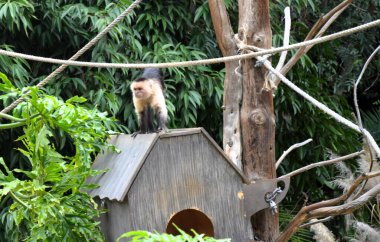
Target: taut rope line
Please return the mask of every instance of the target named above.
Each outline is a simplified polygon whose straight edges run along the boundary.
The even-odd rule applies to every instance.
[[[186,67],[198,65],[213,64],[224,62],[228,62],[260,56],[277,53],[288,50],[300,48],[305,46],[318,44],[339,38],[371,28],[380,25],[380,19],[374,21],[352,28],[329,35],[298,43],[283,47],[274,48],[265,50],[261,50],[256,52],[245,54],[224,57],[199,60],[178,62],[160,63],[112,63],[90,62],[75,61],[71,58],[67,60],[48,58],[18,53],[0,49],[0,55],[4,55],[12,57],[17,57],[29,60],[57,64],[61,64],[69,66],[98,67],[96,68],[140,68],[155,67],[159,68],[178,67]],[[256,47],[250,46],[254,49]]]

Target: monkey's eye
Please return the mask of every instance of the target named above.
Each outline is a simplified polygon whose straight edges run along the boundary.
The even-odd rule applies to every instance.
[[[136,91],[141,91],[143,89],[140,87],[136,88],[133,89]]]

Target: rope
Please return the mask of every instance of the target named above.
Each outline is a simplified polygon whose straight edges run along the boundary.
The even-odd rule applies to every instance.
[[[140,68],[155,67],[159,68],[178,67],[184,67],[198,65],[213,64],[223,62],[229,62],[244,59],[248,59],[259,56],[271,54],[298,48],[305,46],[318,44],[321,43],[339,38],[380,25],[380,19],[352,28],[333,34],[318,38],[287,46],[245,54],[238,55],[219,58],[213,58],[204,60],[186,61],[182,62],[160,63],[136,64],[101,63],[85,62],[74,61],[78,58],[91,47],[102,37],[106,34],[131,11],[142,1],[140,0],[136,0],[119,16],[93,39],[68,60],[63,60],[50,58],[46,58],[7,51],[0,49],[0,55],[6,55],[12,57],[19,57],[25,59],[58,64],[63,64],[54,71],[37,85],[38,88],[42,87],[46,84],[70,65],[103,68]],[[1,113],[7,113],[14,108],[20,103],[25,100],[21,97],[15,101],[10,105],[2,110]],[[253,49],[257,48],[253,46],[249,46]]]
[[[345,118],[311,96],[300,88],[294,84],[278,71],[272,67],[271,63],[267,60],[265,60],[261,57],[257,57],[258,61],[263,61],[264,66],[270,71],[274,74],[279,77],[282,82],[305,99],[324,112],[333,118],[338,122],[343,124],[359,133],[362,133],[367,139],[369,143],[376,153],[378,158],[380,156],[380,148],[374,139],[371,135],[366,129],[362,129],[351,121]]]
[[[67,62],[74,61],[77,59],[90,48],[98,42],[100,38],[101,38],[105,35],[117,24],[135,8],[139,5],[138,4],[143,0],[136,0],[121,14],[115,19],[103,30],[90,41],[70,58]],[[38,88],[40,88],[47,84],[48,82],[59,74],[69,66],[69,65],[63,62],[62,62],[60,67],[55,70],[43,80],[39,83],[37,85]],[[14,108],[19,104],[25,100],[21,97],[15,101],[10,105],[2,110],[1,113],[7,113]]]
[[[90,62],[75,61],[71,58],[67,60],[48,58],[12,52],[0,49],[0,55],[4,55],[12,57],[17,57],[29,60],[71,66],[93,67],[102,68],[140,68],[155,67],[159,68],[180,67],[186,67],[198,65],[214,64],[224,62],[229,62],[244,59],[249,59],[253,57],[261,56],[269,54],[272,54],[299,48],[306,46],[313,45],[333,40],[380,25],[380,19],[374,21],[352,28],[329,35],[298,43],[287,46],[269,49],[260,49],[260,51],[246,54],[236,55],[225,57],[189,61],[162,63],[112,63]],[[257,47],[252,46],[248,46],[249,49],[257,50]]]

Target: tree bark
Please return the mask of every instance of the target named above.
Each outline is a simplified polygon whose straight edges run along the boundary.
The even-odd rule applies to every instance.
[[[256,61],[252,59],[242,61],[243,85],[243,94],[241,110],[241,120],[243,151],[243,170],[250,180],[269,178],[269,179],[276,178],[275,159],[275,123],[272,91],[263,88],[268,74],[267,70],[263,67],[255,67]],[[239,0],[239,31],[238,35],[240,39],[244,44],[253,45],[260,48],[271,49],[272,35],[270,26],[269,5],[269,0],[263,0],[259,1],[251,0]],[[251,220],[255,234],[260,239],[266,241],[274,241],[278,235],[279,229],[278,214],[272,215],[270,209],[266,209],[254,215]]]
[[[272,91],[262,90],[267,76],[267,70],[262,67],[254,68],[255,60],[241,60],[241,67],[242,79],[237,76],[234,70],[239,66],[239,62],[226,62],[226,74],[224,86],[224,109],[223,146],[228,156],[243,170],[250,180],[276,177],[274,145],[275,139],[275,123]],[[269,0],[239,0],[239,37],[245,44],[254,45],[261,48],[271,48],[272,37],[269,14]],[[237,54],[237,47],[234,39],[234,35],[223,0],[209,0],[209,6],[218,44],[224,56]],[[272,215],[270,211],[266,210],[258,213],[252,217],[252,224],[256,236],[265,241],[274,241],[278,234],[278,215]]]
[[[235,70],[239,65],[238,61],[225,63],[225,72],[226,70],[224,85],[223,108],[223,148],[228,157],[240,168],[243,168],[241,163],[242,157],[241,133],[240,120],[240,106],[242,95],[242,86],[241,79],[236,75]],[[218,44],[223,56],[229,56],[237,54],[237,47],[234,39],[234,35],[224,2],[219,0],[209,0],[209,5],[214,28]]]

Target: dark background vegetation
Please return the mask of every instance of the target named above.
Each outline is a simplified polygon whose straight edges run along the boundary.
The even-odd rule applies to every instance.
[[[192,0],[167,1],[144,1],[134,14],[130,15],[95,46],[79,59],[84,61],[126,63],[170,62],[211,58],[221,56],[215,39],[207,1]],[[124,10],[132,1],[84,0],[52,0],[40,1],[24,0],[10,1],[0,0],[0,48],[34,55],[64,59],[70,57]],[[349,119],[353,119],[353,83],[357,78],[366,59],[380,43],[379,29],[375,28],[354,35],[315,46],[288,74],[289,79],[328,106]],[[280,175],[314,162],[328,159],[330,153],[345,154],[361,149],[360,137],[327,116],[285,86],[281,84],[275,96],[276,122],[276,158],[292,144],[312,138],[313,142],[292,152],[282,164],[278,171]],[[203,126],[220,144],[222,127],[223,64],[182,68],[168,68],[163,70],[166,78],[166,91],[170,120],[169,128]],[[88,99],[87,106],[104,111],[118,120],[113,129],[125,132],[131,132],[137,129],[129,88],[130,82],[142,72],[137,69],[107,69],[76,67],[70,67],[44,88],[47,94],[53,95],[65,100],[77,95]],[[292,20],[291,43],[302,41],[319,17],[337,5],[341,1],[313,0],[271,1],[271,16],[273,36],[273,46],[282,46],[283,10],[288,4],[291,8]],[[287,212],[281,215],[283,225],[289,218],[289,213],[295,213],[304,202],[302,192],[307,195],[309,203],[335,197],[341,192],[331,182],[336,174],[335,167],[323,167],[298,176],[292,180],[290,192],[282,206]],[[380,59],[378,54],[366,72],[359,87],[358,94],[366,128],[374,135],[376,141],[380,143]],[[0,70],[19,88],[36,84],[58,66],[0,56]],[[380,18],[380,3],[376,0],[357,0],[339,17],[326,34],[333,33]],[[21,145],[16,140],[21,133],[22,129],[0,131],[0,154],[11,169],[28,166],[26,160],[15,148]],[[74,146],[63,136],[56,142],[56,146],[63,154],[72,154]],[[232,23],[237,27],[237,10],[236,1],[226,0]],[[329,223],[337,234],[346,235],[338,217]],[[367,212],[359,212],[364,219],[369,218]],[[302,239],[307,233],[298,235],[297,239]],[[13,101],[8,99],[3,106]]]

